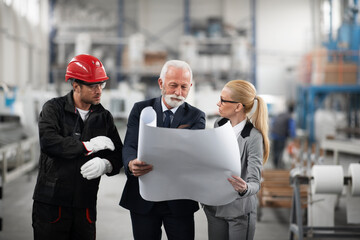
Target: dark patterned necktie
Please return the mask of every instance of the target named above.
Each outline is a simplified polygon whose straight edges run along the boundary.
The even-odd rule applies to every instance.
[[[173,115],[173,112],[171,110],[167,110],[163,113],[165,113],[165,118],[163,127],[170,128],[171,122],[171,115]]]

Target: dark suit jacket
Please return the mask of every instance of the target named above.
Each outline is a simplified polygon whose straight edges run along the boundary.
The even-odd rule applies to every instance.
[[[157,115],[157,127],[163,127],[163,113],[161,103],[161,97],[143,101],[134,104],[128,119],[127,130],[124,143],[123,152],[123,162],[126,174],[127,174],[127,181],[121,198],[120,205],[125,208],[137,213],[144,214],[149,212],[153,206],[154,202],[147,201],[142,198],[139,192],[139,185],[138,178],[130,174],[128,167],[128,162],[138,157],[137,156],[139,124],[140,113],[145,107],[152,106]],[[177,110],[174,116],[174,118],[171,124],[171,128],[201,129],[205,129],[205,113],[187,103],[183,103]],[[174,200],[170,201],[167,201],[169,207],[172,213],[176,215],[184,215],[192,213],[199,209],[197,202],[190,200]]]

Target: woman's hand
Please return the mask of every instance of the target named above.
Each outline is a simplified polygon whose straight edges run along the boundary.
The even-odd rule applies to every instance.
[[[232,178],[228,178],[228,180],[232,185],[235,190],[240,193],[245,192],[243,191],[247,190],[247,185],[245,181],[240,177],[233,175],[232,174]]]

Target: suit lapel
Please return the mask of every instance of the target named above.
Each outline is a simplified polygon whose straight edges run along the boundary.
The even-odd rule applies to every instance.
[[[180,124],[181,121],[185,114],[184,115],[185,109],[184,107],[185,103],[183,103],[183,104],[179,106],[179,107],[175,113],[174,118],[172,122],[170,127],[173,128],[177,128]]]
[[[242,156],[243,156],[244,152],[243,150],[244,150],[245,143],[246,143],[248,138],[250,135],[251,129],[253,128],[253,124],[250,122],[246,122],[245,126],[240,135],[238,138],[239,149]]]
[[[247,138],[244,138],[240,135],[239,134],[238,140],[238,144],[241,156],[241,159],[244,153],[244,146],[247,140]]]
[[[177,128],[180,124],[180,123],[184,116],[185,110],[185,103],[181,104],[175,113],[174,118],[171,124],[170,128]],[[163,114],[162,107],[161,103],[162,97],[158,97],[160,98],[157,98],[153,107],[157,115],[157,126],[159,127],[163,127]]]
[[[163,127],[163,113],[161,103],[161,98],[163,97],[160,97],[156,99],[154,106],[153,106],[157,116],[157,127]]]

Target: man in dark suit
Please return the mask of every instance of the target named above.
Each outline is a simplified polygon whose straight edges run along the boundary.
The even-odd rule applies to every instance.
[[[205,129],[205,113],[185,102],[187,96],[192,85],[192,70],[186,62],[175,60],[170,60],[163,65],[158,82],[162,95],[161,97],[156,98],[135,103],[129,116],[126,135],[123,150],[123,162],[127,176],[127,180],[120,203],[121,206],[129,210],[131,215],[134,240],[160,240],[162,232],[161,227],[163,225],[169,240],[194,239],[194,214],[199,208],[198,203],[191,200],[176,200],[157,202],[146,201],[140,195],[138,177],[148,173],[152,170],[152,166],[144,162],[137,158],[139,123],[140,113],[145,107],[152,106],[157,115],[157,127],[164,127],[194,129]]]

